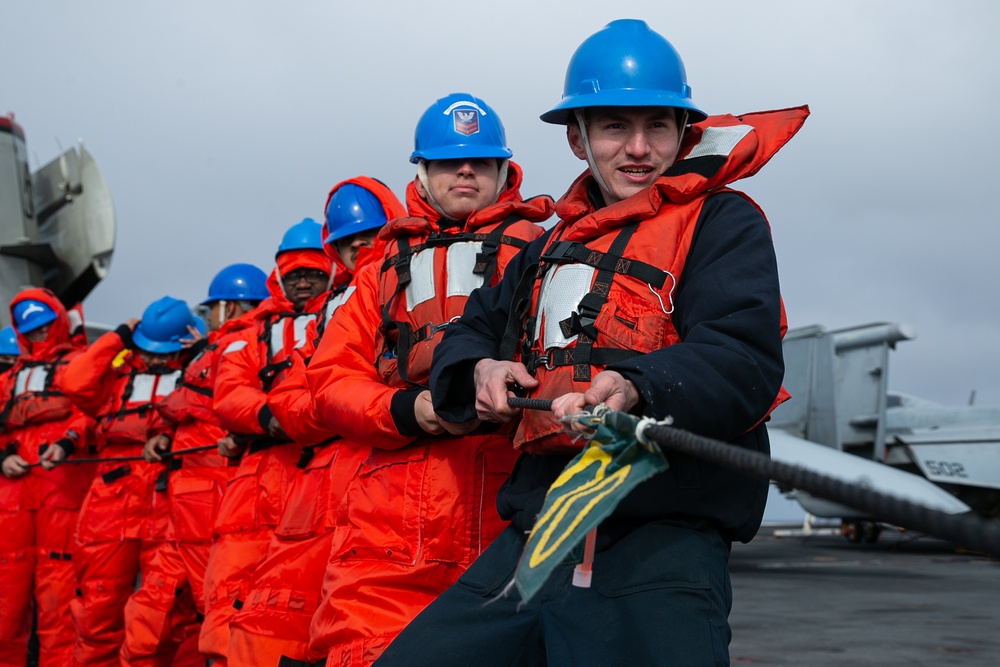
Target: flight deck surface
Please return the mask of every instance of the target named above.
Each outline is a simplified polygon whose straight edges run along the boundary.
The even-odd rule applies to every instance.
[[[1000,561],[956,551],[942,541],[887,530],[875,544],[852,544],[840,535],[773,538],[773,527],[764,527],[750,544],[735,544],[729,566],[735,597],[730,619],[733,635],[730,651],[732,665],[798,665],[802,666],[865,665],[935,665],[988,666],[1000,664]]]

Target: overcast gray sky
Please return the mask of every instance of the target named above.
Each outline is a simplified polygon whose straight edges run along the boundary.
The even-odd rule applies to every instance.
[[[82,137],[108,182],[116,207],[118,236],[111,272],[86,303],[89,318],[116,324],[166,293],[197,303],[215,272],[228,262],[249,261],[269,270],[282,231],[305,216],[320,218],[327,191],[337,181],[361,173],[382,179],[401,196],[414,171],[408,160],[416,118],[436,98],[461,89],[485,98],[501,115],[516,159],[527,171],[523,193],[560,195],[583,167],[568,151],[562,130],[537,119],[559,99],[567,61],[579,42],[615,18],[641,18],[672,41],[684,59],[696,103],[710,113],[736,113],[809,103],[813,114],[797,137],[757,176],[740,184],[765,209],[772,225],[790,324],[836,328],[875,321],[902,321],[917,330],[918,340],[901,343],[891,363],[890,387],[950,404],[963,404],[975,388],[979,404],[1000,405],[998,215],[989,201],[995,188],[1000,139],[991,121],[999,105],[1000,3],[963,1],[714,2],[710,3],[509,0],[505,2],[135,2],[10,0],[5,2],[0,47],[0,114],[12,110],[25,131],[33,170]]]

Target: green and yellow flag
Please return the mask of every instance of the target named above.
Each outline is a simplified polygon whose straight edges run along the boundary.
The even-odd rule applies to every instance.
[[[568,557],[575,547],[582,542],[589,531],[596,528],[634,487],[651,476],[668,468],[667,460],[659,448],[643,446],[635,437],[637,418],[621,412],[609,412],[604,415],[587,447],[569,463],[548,491],[542,510],[528,539],[514,578],[514,583],[524,601],[529,600],[543,585],[554,568]]]

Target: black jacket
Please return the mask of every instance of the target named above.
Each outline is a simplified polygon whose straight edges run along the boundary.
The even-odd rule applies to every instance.
[[[778,392],[784,372],[779,332],[780,302],[776,262],[769,229],[762,215],[739,194],[721,193],[707,197],[696,226],[689,254],[675,294],[673,321],[682,342],[608,367],[634,382],[640,393],[642,414],[660,419],[672,415],[676,427],[761,452],[770,451],[765,426],[755,425],[767,411]],[[767,493],[767,484],[717,466],[668,452],[671,468],[640,485],[621,503],[606,525],[661,519],[714,523],[727,539],[749,541],[759,528]],[[548,238],[549,232],[528,246],[508,265],[505,279],[495,287],[474,291],[460,320],[448,328],[434,355],[430,383],[435,409],[444,418],[457,423],[475,418],[473,368],[480,358],[497,358],[516,282],[525,268],[537,260]],[[529,530],[542,506],[546,490],[569,461],[570,457],[522,455],[497,501],[501,515],[523,530]]]

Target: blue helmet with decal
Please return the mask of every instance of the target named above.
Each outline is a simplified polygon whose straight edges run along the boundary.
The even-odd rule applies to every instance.
[[[323,243],[328,244],[345,237],[379,228],[388,221],[383,207],[377,196],[365,188],[352,183],[348,183],[336,189],[329,200],[325,213],[328,234]]]
[[[418,122],[415,132],[415,148],[410,157],[410,163],[417,163],[421,160],[437,160],[475,158],[510,159],[513,152],[507,147],[504,127],[496,112],[481,99],[465,93],[454,93],[438,100],[425,111]]]
[[[183,300],[165,296],[151,303],[143,313],[141,320],[132,332],[132,339],[136,347],[144,351],[155,354],[168,354],[179,351],[184,347],[180,340],[192,337],[187,326],[192,326],[204,334],[205,326],[200,318],[196,318]]]
[[[542,121],[557,124],[567,124],[574,116],[575,110],[593,107],[670,107],[687,110],[689,122],[699,122],[707,117],[693,102],[682,60],[672,45],[642,20],[622,19],[611,22],[604,28],[586,39],[573,54],[566,73],[562,101],[540,117]]]
[[[239,263],[224,267],[213,279],[209,287],[207,299],[203,300],[202,305],[207,305],[220,300],[235,301],[261,301],[268,298],[269,294],[266,286],[267,275],[259,268],[251,264]]]
[[[41,301],[33,299],[24,299],[14,304],[12,308],[12,324],[19,333],[24,334],[39,328],[54,321],[58,314],[49,306]]]
[[[316,250],[323,251],[321,224],[311,218],[305,218],[301,221],[293,225],[286,231],[278,248],[276,256],[292,250]]]
[[[0,329],[0,356],[19,356],[20,351],[17,340],[17,335],[12,326],[7,326]]]

